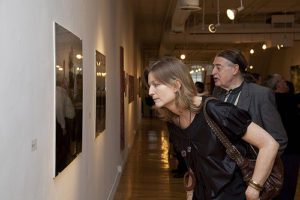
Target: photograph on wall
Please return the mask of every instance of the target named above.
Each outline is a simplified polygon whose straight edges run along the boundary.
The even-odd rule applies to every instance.
[[[291,66],[290,70],[291,80],[293,83],[295,88],[295,92],[300,92],[300,65],[293,65],[295,66]]]
[[[134,102],[134,76],[130,75],[129,74],[128,87],[128,100],[130,104],[133,100]]]
[[[106,111],[106,86],[105,82],[106,78],[106,65],[105,56],[96,50],[96,131],[95,133],[96,137],[102,132],[105,130],[105,125],[106,119],[105,121]]]
[[[141,77],[138,77],[137,81],[138,83],[138,87],[137,92],[138,90],[138,96],[141,97],[142,84]]]
[[[126,86],[125,82],[126,78],[125,77],[126,75],[124,67],[124,49],[121,45],[120,50],[120,149],[121,151],[124,150],[125,146],[125,125],[124,120],[125,122],[124,113],[124,96],[126,92]]]
[[[56,137],[55,168],[55,177],[68,166],[82,150],[82,119],[83,105],[82,107],[83,99],[83,72],[82,49],[82,40],[71,32],[55,22],[55,63],[56,85],[56,95],[55,93],[56,101],[55,103],[56,107]]]
[[[126,71],[125,73],[124,80],[125,81],[124,85],[125,83],[125,88],[124,89],[125,93],[125,97],[129,96],[128,95],[128,91],[129,79],[129,75]]]

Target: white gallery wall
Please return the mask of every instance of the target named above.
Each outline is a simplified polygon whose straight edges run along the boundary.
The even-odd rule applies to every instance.
[[[288,47],[282,48],[279,50],[275,47],[264,51],[260,50],[260,53],[255,53],[251,55],[247,52],[248,53],[249,65],[253,65],[254,67],[253,71],[260,73],[264,77],[265,77],[270,74],[277,73],[282,75],[286,78],[285,79],[289,80],[291,79],[290,72],[290,67],[294,65],[300,65],[300,58],[299,54],[300,50],[300,43],[299,39],[295,40],[292,47]]]
[[[269,71],[268,69],[269,74],[273,73],[277,73],[281,74],[288,80],[290,80],[291,76],[290,75],[290,67],[294,65],[300,65],[300,58],[299,54],[300,50],[300,41],[298,40],[299,41],[295,41],[293,47],[289,47],[281,49],[278,51],[277,49],[273,51],[273,53],[271,57]]]
[[[137,123],[140,98],[125,107],[126,128],[126,147],[124,151],[120,151],[120,97],[120,46],[124,46],[125,62],[125,70],[136,77],[141,75],[137,69],[140,62],[140,56],[133,32],[134,26],[130,1],[114,0],[31,0],[26,1],[18,0],[0,0],[0,57],[1,61],[0,74],[0,90],[1,94],[0,117],[0,156],[1,160],[0,171],[0,199],[13,200],[97,200],[112,199],[119,179],[118,167],[123,167],[130,141],[132,142]],[[82,39],[83,49],[83,124],[82,151],[76,159],[63,171],[56,177],[54,176],[55,154],[55,73],[54,25],[55,21]],[[96,139],[95,137],[95,49],[106,56],[106,84],[107,88],[106,129]],[[36,149],[32,149],[32,142],[36,142]]]

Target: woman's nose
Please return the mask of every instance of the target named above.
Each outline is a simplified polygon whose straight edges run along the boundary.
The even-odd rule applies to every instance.
[[[153,87],[151,86],[150,85],[148,94],[151,96],[152,96],[154,92],[153,91]]]

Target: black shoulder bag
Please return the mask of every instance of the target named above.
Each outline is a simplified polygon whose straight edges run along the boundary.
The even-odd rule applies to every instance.
[[[226,148],[226,152],[229,157],[234,160],[240,169],[243,176],[243,180],[245,181],[247,185],[250,185],[256,189],[260,191],[260,200],[269,200],[277,196],[282,188],[283,180],[283,165],[280,156],[277,154],[271,173],[262,187],[256,183],[251,179],[254,171],[256,160],[254,159],[250,159],[243,157],[236,147],[231,143],[227,137],[222,131],[220,127],[215,123],[207,113],[206,109],[206,105],[208,101],[216,98],[210,97],[205,100],[203,110],[205,118],[208,124],[212,131],[224,146]]]

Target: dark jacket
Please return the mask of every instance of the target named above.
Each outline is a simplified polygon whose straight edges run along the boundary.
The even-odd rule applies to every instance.
[[[244,82],[242,88],[239,98],[237,106],[238,107],[249,112],[253,122],[257,124],[262,127],[273,136],[273,138],[280,144],[279,152],[282,154],[287,145],[288,140],[286,132],[284,128],[279,114],[276,107],[276,103],[274,93],[271,89],[252,83]],[[213,92],[213,96],[223,101],[225,96],[226,91],[216,86]]]

